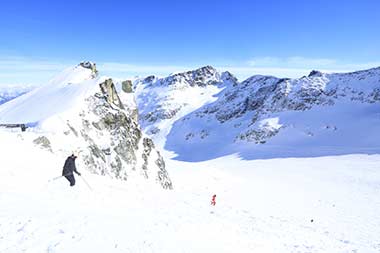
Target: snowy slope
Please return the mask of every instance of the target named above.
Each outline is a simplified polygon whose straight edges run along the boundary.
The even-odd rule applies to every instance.
[[[84,99],[94,93],[99,87],[95,84],[106,78],[93,78],[91,70],[80,66],[76,66],[67,69],[55,77],[47,84],[33,91],[5,104],[0,107],[0,121],[4,123],[16,123],[20,122],[27,123],[32,123],[41,122],[52,116],[69,110],[73,108],[77,108]]]
[[[203,86],[206,94],[214,89],[219,88],[206,103],[191,107],[178,116],[169,120],[160,120],[168,125],[147,120],[144,113],[140,119],[143,127],[152,138],[159,138],[152,129],[159,128],[166,136],[160,143],[165,149],[174,153],[178,159],[188,161],[201,161],[235,153],[246,159],[285,157],[303,157],[358,153],[374,154],[380,152],[380,137],[378,133],[380,129],[380,68],[342,74],[326,74],[313,70],[309,76],[298,79],[282,79],[270,76],[253,76],[240,83],[236,81],[224,81],[219,79],[217,83]],[[150,103],[145,103],[145,97],[153,98],[157,88],[154,84],[150,86],[144,86],[144,97],[139,92],[137,98],[142,112],[151,111],[150,118],[157,118],[161,113],[151,109],[163,105],[167,107],[166,111],[173,110],[175,104],[184,100],[180,97],[160,88],[160,99],[152,99]],[[181,94],[186,96],[191,88],[186,88]],[[170,85],[175,86],[179,81]]]
[[[111,79],[99,76],[94,64],[88,62],[65,70],[43,86],[0,106],[0,123],[5,124],[27,124],[29,133],[35,137],[31,142],[54,153],[62,158],[74,152],[79,156],[79,162],[93,173],[123,180],[127,180],[137,175],[146,179],[153,183],[158,183],[167,190],[173,187],[165,168],[165,164],[161,155],[155,148],[153,142],[142,134],[136,119],[132,113],[137,108],[130,108],[134,103],[133,95],[124,95],[122,102]]]
[[[377,253],[380,249],[379,230],[380,186],[379,156],[355,155],[336,157],[260,160],[252,161],[243,161],[231,156],[200,163],[188,163],[169,160],[167,168],[176,186],[173,191],[160,191],[157,185],[150,184],[142,178],[137,177],[127,183],[88,173],[81,164],[77,167],[93,190],[88,188],[82,179],[78,177],[76,186],[71,189],[65,179],[50,180],[60,174],[64,156],[60,157],[45,150],[36,149],[29,140],[33,138],[31,131],[24,134],[0,132],[2,161],[0,176],[0,252],[12,253],[63,252],[90,252],[94,253],[111,252],[222,252],[239,252],[246,253],[255,252],[272,253],[297,252],[330,253],[356,252]],[[209,206],[212,194],[217,194],[215,207]]]

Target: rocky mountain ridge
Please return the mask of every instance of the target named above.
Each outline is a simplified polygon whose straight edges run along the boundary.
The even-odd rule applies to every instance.
[[[231,153],[261,153],[270,146],[277,146],[278,150],[264,152],[269,153],[284,153],[281,148],[294,149],[295,146],[314,146],[310,155],[326,155],[330,152],[315,152],[318,146],[336,147],[338,153],[371,151],[376,150],[375,142],[362,137],[352,137],[352,132],[363,131],[373,133],[378,130],[376,111],[380,111],[380,68],[376,68],[349,73],[328,74],[312,70],[309,75],[298,79],[280,78],[271,76],[255,75],[241,82],[228,72],[220,73],[208,66],[194,71],[178,74],[174,77],[136,81],[137,97],[140,110],[140,121],[146,132],[154,139],[160,139],[165,149],[172,151],[181,157],[186,153],[192,153],[195,157],[205,149],[216,150],[214,157]],[[208,93],[208,97],[204,102],[188,106],[179,93],[190,94],[198,89],[198,99]],[[293,156],[308,155],[304,152],[290,152]],[[153,102],[147,104],[144,97],[154,97]],[[340,113],[343,111],[349,115],[350,111],[356,118]],[[353,122],[361,117],[360,126]],[[349,137],[354,140],[350,143],[344,140]],[[203,84],[195,80],[205,80]],[[290,133],[294,138],[286,138]],[[208,73],[212,73],[212,82]],[[186,105],[189,110],[183,111]],[[207,73],[204,77],[200,77],[203,73]],[[300,122],[303,117],[308,119]],[[160,131],[166,134],[160,136]],[[346,145],[352,146],[348,150]],[[245,155],[246,158],[254,155]],[[185,155],[184,159],[190,157]],[[360,148],[355,149],[359,144]],[[343,147],[344,151],[339,151]]]

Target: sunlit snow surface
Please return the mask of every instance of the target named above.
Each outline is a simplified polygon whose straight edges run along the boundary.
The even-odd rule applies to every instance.
[[[78,66],[66,69],[46,84],[26,94],[0,106],[0,123],[22,123],[27,124],[36,123],[40,123],[49,118],[58,114],[66,112],[72,109],[76,109],[80,107],[86,97],[93,95],[94,92],[99,89],[98,85],[104,77],[93,79],[91,70]]]
[[[61,173],[65,157],[60,157],[31,146],[32,133],[12,133],[1,131],[0,210],[0,252],[185,252],[380,252],[380,198],[380,155],[354,155],[316,158],[279,159],[248,161],[239,160],[235,155],[200,163],[190,163],[167,160],[167,168],[175,185],[174,191],[166,191],[139,178],[124,182],[109,179],[87,173],[78,160],[78,169],[93,190],[88,188],[81,178],[77,176],[77,185],[70,189],[67,179],[51,180]],[[213,194],[217,194],[215,207],[209,205]]]

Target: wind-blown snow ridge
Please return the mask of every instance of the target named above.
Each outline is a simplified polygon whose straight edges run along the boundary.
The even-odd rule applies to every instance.
[[[47,84],[39,88],[5,104],[0,107],[0,122],[5,123],[26,123],[43,121],[49,117],[65,111],[76,106],[76,103],[80,103],[83,99],[93,93],[98,88],[97,84],[104,78],[93,78],[91,70],[77,66],[76,66],[65,70],[54,78]]]

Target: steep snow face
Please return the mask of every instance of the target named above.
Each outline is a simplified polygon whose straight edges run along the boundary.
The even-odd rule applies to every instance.
[[[131,96],[123,95],[121,100],[112,79],[97,76],[97,71],[91,64],[87,67],[80,65],[67,69],[53,79],[46,85],[0,106],[0,123],[5,124],[25,124],[29,127],[28,132],[35,138],[33,142],[37,145],[61,156],[67,156],[74,151],[79,157],[79,162],[91,172],[117,179],[127,180],[135,175],[145,178],[149,181],[158,182],[164,189],[172,189],[172,184],[166,171],[164,161],[151,140],[143,135],[136,120],[136,108],[129,108],[135,103]],[[127,99],[132,99],[131,103]]]
[[[344,74],[326,74],[316,71],[312,71],[309,76],[298,79],[282,79],[270,76],[255,75],[240,83],[234,81],[226,83],[222,79],[210,86],[223,88],[215,92],[210,100],[198,107],[188,107],[188,110],[172,121],[170,127],[165,128],[170,132],[166,136],[165,149],[172,151],[177,155],[177,159],[192,161],[205,160],[233,153],[238,153],[245,159],[280,157],[314,156],[355,153],[375,153],[380,152],[379,144],[380,102],[380,68]],[[145,110],[152,107],[156,104],[162,105],[173,104],[182,100],[178,96],[167,96],[167,91],[161,89],[159,103],[153,98],[149,107],[144,107],[145,103],[139,96],[139,105]],[[142,126],[149,130],[157,126],[146,120]],[[149,118],[156,119],[160,113],[154,110],[150,110]],[[185,90],[182,96],[190,96],[189,91]],[[153,87],[146,86],[147,95]]]
[[[139,111],[140,122],[145,132],[152,137],[159,146],[163,147],[166,141],[166,137],[170,131],[174,122],[193,111],[209,103],[213,102],[217,99],[216,95],[228,85],[232,85],[236,83],[237,79],[227,72],[221,74],[210,66],[206,66],[193,71],[175,74],[165,78],[158,78],[151,76],[144,79],[137,79],[134,84]]]
[[[31,85],[27,85],[19,86],[21,85],[17,85],[15,86],[0,86],[0,105],[5,103],[13,99],[29,92],[35,88]]]

